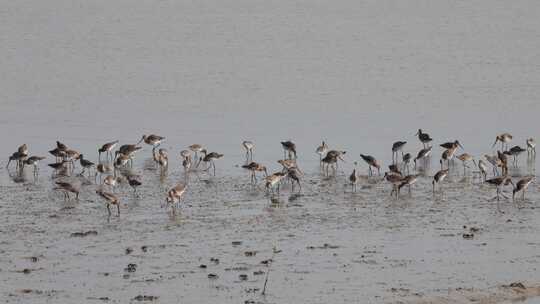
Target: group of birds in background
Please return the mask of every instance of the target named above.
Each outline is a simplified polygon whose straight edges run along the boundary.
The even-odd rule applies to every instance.
[[[118,140],[103,144],[98,150],[98,163],[91,162],[81,153],[57,141],[55,149],[48,151],[57,160],[47,165],[54,169],[55,190],[62,191],[65,199],[69,201],[71,192],[78,199],[81,187],[80,183],[61,178],[70,176],[74,172],[75,164],[79,162],[81,169],[79,176],[83,176],[87,171],[90,178],[93,169],[96,183],[98,175],[100,180],[96,193],[105,200],[109,215],[111,215],[110,207],[115,205],[118,217],[120,213],[120,198],[113,193],[116,186],[126,181],[136,194],[138,188],[142,183],[142,176],[131,171],[136,153],[142,149],[142,142],[152,147],[152,158],[163,174],[169,165],[168,150],[159,147],[165,138],[158,135],[145,135],[135,144],[125,144],[115,150]],[[513,138],[509,133],[497,135],[492,148],[500,142],[501,148],[496,155],[484,155],[484,159],[475,160],[473,156],[467,153],[457,154],[458,147],[465,150],[458,140],[444,143],[439,146],[443,148],[440,160],[440,170],[433,176],[432,185],[434,194],[436,185],[440,186],[451,170],[454,159],[461,160],[465,172],[471,161],[478,170],[473,173],[479,173],[483,181],[497,188],[497,202],[504,194],[501,187],[513,184],[513,199],[516,193],[521,191],[524,199],[525,192],[535,176],[527,176],[514,183],[508,173],[509,158],[512,158],[512,165],[517,166],[518,156],[526,151],[532,160],[536,155],[534,138],[526,139],[526,148],[516,146],[509,148],[509,144]],[[253,161],[255,145],[252,141],[245,141],[241,144],[245,150],[246,163],[240,167],[250,172],[250,182],[255,185],[258,181],[257,174],[264,174],[263,182],[268,192],[272,194],[279,193],[280,187],[285,183],[290,183],[293,193],[298,186],[298,191],[302,190],[301,180],[304,174],[298,165],[296,144],[291,141],[282,141],[283,157],[276,162],[283,168],[269,175],[266,165]],[[420,175],[417,170],[418,166],[427,166],[433,151],[432,140],[429,134],[419,129],[416,135],[423,146],[415,157],[404,151],[407,141],[398,141],[392,144],[392,163],[388,167],[389,171],[385,172],[383,179],[390,183],[392,187],[390,195],[398,198],[402,188],[406,186],[411,193],[411,186],[416,183]],[[189,185],[189,173],[198,169],[216,174],[215,161],[224,156],[218,152],[209,152],[201,144],[194,144],[181,151],[180,155],[186,178],[167,191],[165,201],[174,215]],[[339,161],[344,162],[346,151],[330,149],[324,140],[315,150],[319,157],[322,174],[328,177],[336,175]],[[35,176],[39,171],[38,163],[46,158],[41,156],[30,156],[27,144],[23,144],[10,156],[6,168],[14,161],[18,171],[22,172],[26,166],[31,166]],[[367,178],[375,176],[375,169],[380,177],[382,165],[373,155],[359,154],[368,167]],[[351,189],[355,193],[361,179],[357,169],[357,161],[349,178]],[[488,163],[492,166],[493,178],[488,179]],[[418,173],[410,174],[411,160],[414,164],[414,170]]]

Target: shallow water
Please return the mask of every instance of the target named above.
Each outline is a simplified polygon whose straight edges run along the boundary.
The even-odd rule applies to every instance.
[[[497,133],[509,132],[516,136],[512,144],[524,145],[526,137],[538,137],[540,41],[537,2],[508,3],[504,1],[394,3],[377,1],[229,1],[146,1],[136,4],[128,1],[77,3],[70,1],[36,2],[28,1],[5,2],[0,8],[0,49],[3,71],[0,75],[0,137],[7,139],[0,152],[6,159],[21,143],[28,143],[31,155],[47,155],[57,138],[95,160],[98,146],[113,139],[135,144],[143,133],[157,133],[167,138],[163,146],[170,151],[172,162],[164,180],[152,168],[148,146],[139,155],[134,169],[144,175],[139,198],[127,187],[121,187],[122,216],[109,218],[93,184],[85,186],[79,202],[64,202],[61,194],[52,191],[51,171],[44,164],[36,181],[28,170],[25,179],[13,178],[14,173],[0,168],[0,294],[14,303],[42,302],[69,303],[108,296],[111,302],[125,303],[140,295],[159,296],[159,302],[239,303],[250,300],[268,303],[393,302],[411,297],[444,295],[457,288],[485,289],[517,281],[538,283],[539,186],[532,185],[519,209],[509,201],[501,201],[502,214],[491,199],[495,191],[473,179],[469,169],[464,177],[459,160],[442,193],[432,196],[430,176],[437,170],[441,150],[436,146],[430,168],[413,188],[411,197],[405,194],[397,201],[389,196],[389,185],[374,178],[363,178],[357,193],[351,193],[346,181],[356,160],[362,175],[368,171],[358,154],[372,154],[386,165],[390,162],[392,141],[408,140],[405,150],[415,155],[422,146],[413,135],[419,127],[430,133],[437,143],[459,139],[468,153],[478,156],[495,153],[491,146]],[[241,143],[245,138],[256,142],[255,159],[275,171],[282,153],[279,141],[290,139],[298,144],[300,166],[306,173],[300,195],[291,192],[288,186],[273,200],[259,188],[250,186],[248,174],[238,167],[245,161]],[[172,219],[162,207],[166,190],[183,178],[178,152],[194,142],[226,155],[217,164],[217,177],[193,176],[180,215]],[[335,179],[321,176],[315,148],[324,138],[331,147],[348,151]],[[512,176],[535,174],[538,164],[521,155],[519,169],[511,168]],[[266,297],[260,295],[265,276],[253,272],[270,270]],[[69,236],[82,230],[99,233],[81,238]],[[471,240],[462,237],[472,227],[480,229]],[[131,263],[138,264],[134,273],[124,269]],[[272,258],[270,268],[260,262]],[[248,274],[247,281],[240,281],[239,274]],[[245,251],[256,251],[256,256],[246,256]],[[220,276],[209,280],[210,273]]]

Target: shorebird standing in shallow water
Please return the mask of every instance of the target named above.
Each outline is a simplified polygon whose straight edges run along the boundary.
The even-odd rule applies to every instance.
[[[283,141],[285,142],[281,142],[284,152],[284,159],[287,159],[287,153],[288,155],[288,159],[292,159],[293,154],[295,159],[297,158],[296,145],[291,141]]]
[[[415,174],[411,175],[408,175],[404,177],[399,185],[397,190],[399,195],[399,193],[402,187],[407,186],[408,186],[409,194],[411,194],[411,186],[417,182],[419,175],[420,174]]]
[[[398,161],[398,152],[401,151],[403,157],[404,154],[403,149],[407,142],[405,141],[396,141],[398,142],[394,142],[392,146],[392,159],[393,163],[397,163]]]
[[[449,170],[448,169],[444,169],[439,171],[435,174],[432,182],[433,188],[433,193],[435,193],[435,185],[436,183],[440,185],[440,183],[442,183],[447,176],[449,172]],[[439,186],[439,189],[442,190],[442,186]]]
[[[398,187],[401,183],[403,179],[403,177],[399,174],[385,172],[384,178],[392,185],[392,190],[390,194],[391,197],[394,193],[396,194],[396,198],[398,198],[399,194],[398,193]]]
[[[517,167],[518,165],[518,161],[517,157],[522,153],[526,151],[526,149],[524,149],[519,146],[515,146],[504,152],[504,154],[508,155],[513,157],[513,163],[514,167]]]
[[[359,178],[356,172],[356,168],[355,168],[349,177],[349,180],[351,184],[351,190],[354,192],[356,192],[357,184],[359,180]]]
[[[65,201],[70,199],[69,195],[70,191],[71,193],[75,193],[76,197],[74,197],[78,200],[79,198],[80,186],[79,184],[67,182],[57,181],[56,184],[58,186],[53,189],[63,191]]]
[[[171,205],[173,215],[176,214],[176,207],[180,207],[179,205],[181,200],[187,189],[187,185],[183,183],[178,183],[176,186],[169,190],[167,194],[166,201],[167,205]]]
[[[56,158],[56,162],[59,162],[65,159],[66,155],[65,151],[60,150],[57,148],[54,149],[49,151],[48,152]]]
[[[320,163],[322,166],[322,159],[328,151],[329,149],[328,145],[324,142],[326,141],[322,141],[322,144],[316,148],[315,152],[320,155]]]
[[[337,166],[338,156],[334,154],[327,153],[327,155],[321,160],[322,166],[322,170],[325,171],[327,177],[328,175],[329,177],[329,167],[331,166],[333,171],[333,175],[336,175],[337,171]]]
[[[497,191],[497,197],[496,195],[497,203],[497,207],[498,211],[500,211],[500,207],[499,203],[500,199],[500,195],[501,195],[506,198],[507,198],[502,191],[502,187],[507,185],[512,184],[512,182],[510,178],[506,176],[500,176],[502,177],[498,177],[486,180],[486,184],[487,183],[496,187]]]
[[[506,151],[508,148],[508,144],[512,139],[513,138],[511,134],[507,133],[502,133],[504,134],[497,135],[494,144],[492,145],[492,149],[498,143],[496,142],[501,142],[501,150]]]
[[[299,172],[296,168],[292,168],[287,171],[287,177],[292,180],[291,184],[293,193],[295,188],[294,183],[296,182],[299,187],[299,193],[302,189],[300,179],[301,172]]]
[[[482,176],[482,181],[484,181],[485,182],[487,178],[487,166],[483,160],[481,159],[480,159],[477,164],[476,162],[473,158],[473,163],[478,167],[480,175]]]
[[[92,167],[96,165],[92,162],[88,160],[84,159],[84,158],[83,154],[80,154],[79,161],[80,159],[80,163],[83,168],[83,169],[80,174],[82,176],[84,173],[86,169],[90,169]]]
[[[277,188],[277,193],[279,193],[281,180],[286,176],[285,172],[280,171],[266,177],[265,180],[265,186],[267,190],[267,191],[271,190],[273,194],[273,188]]]
[[[194,158],[196,161],[199,160],[198,153],[202,153],[204,149],[202,145],[198,144],[193,144],[188,147],[188,148],[195,153]],[[199,161],[196,166],[197,168],[199,165]]]
[[[425,150],[426,146],[429,146],[432,139],[428,133],[423,133],[421,129],[419,129],[417,133],[414,135],[418,135],[419,140],[420,140],[424,147]]]
[[[13,161],[17,162],[16,163],[17,170],[21,168],[22,168],[24,161],[27,156],[27,155],[21,153],[17,151],[18,152],[14,152],[9,158],[6,168],[9,168],[10,163]]]
[[[515,200],[515,194],[520,191],[522,191],[522,200],[525,200],[525,193],[529,185],[533,182],[534,178],[533,176],[527,176],[529,177],[525,177],[518,181],[513,190],[513,200]]]
[[[447,167],[449,170],[450,166],[450,162],[454,157],[457,147],[453,147],[455,148],[446,149],[442,154],[440,162],[441,168],[442,171],[443,167],[443,162],[446,161],[447,163]]]
[[[255,162],[252,162],[250,163],[241,167],[248,170],[251,172],[250,175],[250,180],[252,184],[257,183],[256,172],[264,172],[266,178],[268,176],[266,167],[260,164]]]
[[[380,165],[379,163],[373,156],[360,154],[361,158],[368,164],[369,168],[369,176],[373,176],[373,172],[372,167],[373,167],[377,168],[379,176],[380,176]]]
[[[420,150],[417,155],[415,159],[414,157],[414,162],[415,166],[414,167],[416,171],[417,166],[417,162],[418,160],[422,160],[427,158],[431,155],[432,149],[431,145],[430,147],[426,148]]]
[[[106,153],[107,160],[108,162],[110,157],[112,160],[113,156],[112,151],[118,143],[119,142],[117,139],[116,141],[110,142],[103,144],[101,148],[98,149],[98,161],[101,161],[101,155],[102,153]]]
[[[530,138],[526,140],[527,150],[529,156],[533,155],[534,157],[536,154],[536,149],[535,151],[536,144],[535,140],[532,138]]]
[[[134,154],[143,148],[139,146],[131,144],[127,144],[120,146],[119,150],[115,151],[115,164],[118,160],[118,157],[123,155],[124,160],[127,158],[131,164],[132,167],[133,163]]]
[[[467,153],[464,153],[456,157],[458,159],[462,162],[464,173],[463,171],[464,176],[466,172],[466,168],[468,168],[467,163],[468,161],[472,161],[473,159],[473,157],[471,155]]]
[[[120,202],[118,198],[113,194],[108,192],[104,192],[101,188],[95,191],[98,195],[106,200],[106,206],[108,211],[109,217],[111,214],[110,205],[116,205],[117,209],[117,217],[121,216],[120,215]]]
[[[9,168],[9,163],[10,165],[11,161],[16,161],[17,165],[17,169],[22,169],[24,165],[24,162],[29,153],[28,148],[26,144],[22,144],[24,145],[19,146],[16,152],[13,153],[9,158],[6,168]]]
[[[160,148],[156,154],[153,150],[153,158],[155,162],[159,165],[162,172],[168,167],[168,154],[167,150],[162,148],[161,150]]]
[[[253,159],[253,155],[254,143],[250,141],[243,141],[242,145],[246,151],[246,162],[254,160]]]
[[[24,160],[23,167],[26,165],[33,166],[34,168],[34,175],[37,175],[38,170],[39,172],[39,167],[37,166],[39,162],[40,161],[45,159],[45,157],[36,156],[32,156]]]
[[[165,138],[161,136],[153,134],[149,134],[151,135],[143,135],[141,139],[137,144],[137,145],[142,142],[144,141],[147,144],[152,146],[153,147],[152,151],[154,152],[156,148],[160,145]]]
[[[465,149],[463,147],[458,140],[453,141],[455,142],[446,142],[440,145],[440,147],[447,149],[457,149],[459,146],[461,149]]]
[[[126,176],[128,183],[133,189],[135,194],[137,193],[137,187],[141,186],[142,184],[141,180],[141,176],[137,175],[130,174]]]
[[[211,168],[213,168],[213,174],[215,177],[215,173],[216,169],[214,160],[218,159],[224,156],[222,154],[215,152],[207,153],[207,150],[205,149],[204,148],[202,152],[204,155],[205,156],[200,158],[199,163],[202,161],[203,162],[208,164],[207,168],[204,170],[207,171]]]

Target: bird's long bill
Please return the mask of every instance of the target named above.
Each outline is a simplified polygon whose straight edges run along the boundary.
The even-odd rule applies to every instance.
[[[492,148],[495,147],[496,143],[497,145],[498,139],[497,137],[493,145],[492,144]]]
[[[340,156],[337,157],[342,161],[346,163],[346,161]]]
[[[464,147],[460,144],[462,143],[458,143],[458,146],[462,148],[464,150],[465,150]]]
[[[416,136],[420,133],[418,131],[414,136]]]
[[[135,144],[137,145],[142,142],[144,138],[142,138]]]

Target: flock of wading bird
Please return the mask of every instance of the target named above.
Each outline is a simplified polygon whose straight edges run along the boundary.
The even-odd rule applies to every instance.
[[[157,149],[165,138],[154,134],[144,135],[138,143],[121,145],[117,151],[118,140],[104,144],[98,150],[98,163],[91,162],[81,153],[58,141],[55,148],[48,152],[56,158],[56,162],[48,164],[54,171],[53,176],[56,186],[54,190],[62,191],[66,200],[70,200],[70,192],[78,199],[82,183],[62,178],[71,176],[74,171],[76,161],[80,162],[81,171],[77,176],[83,176],[87,169],[89,178],[94,168],[94,181],[100,180],[96,193],[105,200],[109,215],[111,215],[110,205],[116,206],[118,217],[120,213],[120,199],[114,193],[114,188],[121,183],[128,183],[137,194],[137,187],[142,184],[142,176],[131,171],[136,152],[143,148],[138,145],[143,142],[152,147],[152,156],[162,173],[167,169],[169,161],[167,149]],[[513,201],[517,192],[521,192],[524,200],[525,191],[534,180],[534,176],[526,176],[514,183],[508,173],[509,158],[512,158],[512,165],[517,167],[518,156],[527,150],[529,160],[535,159],[536,154],[534,138],[526,139],[526,148],[515,146],[508,148],[513,138],[508,132],[496,136],[492,149],[500,142],[501,148],[496,155],[484,155],[486,162],[482,159],[476,161],[473,156],[467,153],[457,154],[458,148],[464,149],[458,140],[439,144],[444,149],[440,159],[440,169],[433,177],[432,185],[434,194],[436,185],[440,185],[448,175],[456,158],[462,162],[464,173],[470,161],[479,169],[472,172],[479,174],[482,181],[496,187],[498,202],[501,195],[508,198],[502,191],[503,186],[513,185]],[[277,161],[284,169],[269,175],[265,166],[253,160],[254,143],[246,140],[241,144],[245,150],[246,163],[242,167],[250,172],[251,183],[256,184],[258,171],[264,173],[264,185],[269,193],[279,192],[280,187],[283,183],[290,182],[293,192],[296,184],[300,192],[303,173],[297,165],[297,146],[291,141],[280,142],[283,149],[283,158]],[[410,194],[412,185],[416,183],[420,174],[410,174],[410,164],[412,159],[416,171],[418,162],[423,162],[425,167],[430,160],[433,149],[431,136],[419,129],[416,135],[423,146],[414,159],[411,154],[403,152],[407,141],[398,141],[392,144],[392,164],[388,166],[389,170],[383,176],[392,186],[391,196],[398,198],[402,188],[407,186]],[[180,182],[167,192],[165,200],[174,215],[189,184],[189,173],[198,170],[212,172],[215,177],[216,170],[215,161],[224,155],[216,152],[208,152],[201,144],[194,144],[179,153],[185,173],[185,181]],[[324,142],[314,150],[320,157],[320,166],[325,176],[336,175],[339,160],[343,161],[346,151],[332,150]],[[38,163],[46,158],[39,156],[29,156],[28,146],[24,144],[10,156],[7,166],[8,170],[11,162],[16,162],[17,172],[22,173],[26,166],[32,166],[36,177],[39,171]],[[374,168],[381,176],[381,164],[374,156],[359,154],[367,164],[369,177],[374,175]],[[360,179],[355,164],[355,168],[349,178],[352,191],[356,192],[356,187]],[[488,179],[488,163],[492,166],[493,178]],[[105,161],[101,160],[105,153]]]

